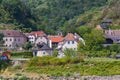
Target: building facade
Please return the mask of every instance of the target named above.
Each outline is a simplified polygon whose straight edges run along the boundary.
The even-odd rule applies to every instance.
[[[4,46],[8,48],[11,48],[22,47],[22,45],[24,45],[27,41],[27,39],[25,35],[21,32],[17,30],[0,30],[0,33],[4,34],[3,41],[4,39]]]

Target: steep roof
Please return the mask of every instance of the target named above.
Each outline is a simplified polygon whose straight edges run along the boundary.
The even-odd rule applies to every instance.
[[[46,34],[42,31],[34,31],[30,33],[31,35],[40,36],[46,36]]]
[[[53,43],[57,43],[62,41],[63,39],[63,37],[58,35],[56,36],[48,36],[48,37],[52,42]]]
[[[45,43],[39,43],[41,44],[37,44],[33,49],[34,50],[53,50]]]
[[[17,30],[0,30],[0,33],[3,33],[5,37],[25,37],[25,35],[21,32]]]
[[[73,34],[72,33],[68,33],[65,37],[64,40],[75,40],[75,38]]]

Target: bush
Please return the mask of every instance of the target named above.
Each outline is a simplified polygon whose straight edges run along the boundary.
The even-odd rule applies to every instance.
[[[32,52],[14,52],[10,54],[13,56],[21,56],[25,58],[29,58],[33,56]]]
[[[33,56],[32,52],[24,52],[23,55],[24,58],[28,58],[33,57]]]
[[[20,80],[27,80],[27,77],[25,76],[23,76],[18,79]]]
[[[10,54],[13,56],[22,56],[23,54],[23,52],[14,52]]]
[[[60,58],[49,56],[45,56],[43,57],[35,57],[33,58],[28,62],[28,66],[31,66],[29,67],[34,66],[42,66],[51,65],[55,66],[60,65],[71,64],[83,62],[83,59],[78,58],[76,57],[77,58],[69,57]]]

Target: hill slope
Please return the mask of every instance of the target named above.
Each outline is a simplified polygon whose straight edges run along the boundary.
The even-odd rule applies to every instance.
[[[75,32],[77,28],[83,25],[93,26],[100,22],[103,18],[110,18],[114,19],[118,18],[119,14],[119,8],[116,13],[117,13],[116,16],[112,15],[111,10],[114,8],[115,11],[117,6],[114,4],[117,3],[119,7],[119,1],[115,0],[76,0],[1,0],[0,5],[0,22],[2,23],[15,25],[14,29],[22,29],[22,31],[26,32],[32,30],[43,30],[47,33],[51,33],[54,34],[55,30],[59,30],[57,29],[63,30],[63,32]],[[119,23],[115,24],[118,25],[118,24]]]

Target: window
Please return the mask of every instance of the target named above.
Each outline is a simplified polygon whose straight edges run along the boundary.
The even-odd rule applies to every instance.
[[[16,41],[16,39],[13,40]]]
[[[12,39],[9,40],[12,41]]]
[[[20,39],[17,40],[20,41]]]
[[[72,44],[74,44],[74,41],[72,41]]]
[[[45,54],[45,52],[42,53]]]
[[[8,46],[11,47],[11,45]]]
[[[68,44],[70,44],[70,41],[68,41]]]

